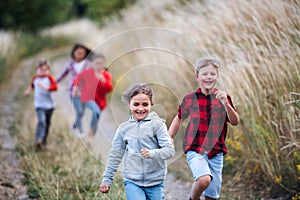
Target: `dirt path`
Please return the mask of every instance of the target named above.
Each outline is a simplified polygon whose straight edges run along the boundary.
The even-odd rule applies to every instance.
[[[18,119],[17,115],[19,110],[21,109],[18,100],[19,90],[25,82],[27,83],[30,71],[28,67],[33,65],[32,60],[28,60],[21,63],[14,75],[8,84],[1,88],[1,95],[0,102],[1,106],[0,111],[0,158],[1,162],[0,173],[0,199],[13,200],[17,199],[21,200],[30,199],[27,194],[27,186],[23,184],[22,180],[24,179],[23,171],[20,165],[20,161],[16,152],[17,138],[14,132],[19,128],[17,119]]]

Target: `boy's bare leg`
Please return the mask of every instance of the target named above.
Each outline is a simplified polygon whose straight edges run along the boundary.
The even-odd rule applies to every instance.
[[[212,198],[205,196],[205,200],[214,200],[216,199]]]
[[[201,177],[196,181],[194,182],[192,187],[191,196],[192,200],[198,200],[202,194],[203,192],[208,186],[211,180],[211,177],[208,175],[204,175],[206,176]],[[207,198],[206,196],[206,199],[207,200],[210,200],[208,199]]]

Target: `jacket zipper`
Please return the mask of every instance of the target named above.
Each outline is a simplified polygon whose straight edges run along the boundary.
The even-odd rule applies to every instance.
[[[141,150],[141,146],[139,138],[140,136],[140,129],[141,121],[138,122],[138,126],[137,141],[139,149],[140,150]],[[141,162],[142,160],[142,175],[143,173],[142,181],[143,186],[144,184],[144,170],[145,172],[144,165],[144,159],[142,158]]]

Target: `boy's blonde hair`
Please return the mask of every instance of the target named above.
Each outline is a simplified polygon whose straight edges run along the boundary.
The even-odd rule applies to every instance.
[[[210,65],[217,69],[217,72],[219,68],[219,64],[218,62],[215,58],[211,57],[203,57],[199,59],[198,59],[195,66],[195,73],[198,74],[200,69]]]

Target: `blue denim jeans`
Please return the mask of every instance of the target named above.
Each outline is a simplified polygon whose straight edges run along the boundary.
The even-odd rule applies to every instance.
[[[36,131],[36,142],[41,142],[44,144],[48,143],[47,142],[47,139],[51,122],[51,120],[52,114],[54,109],[50,109],[36,108],[36,112],[38,121]]]
[[[93,130],[93,134],[95,134],[97,129],[97,124],[100,117],[101,112],[98,106],[95,101],[89,101],[84,104],[88,109],[90,109],[92,112],[92,117],[90,122],[90,126]]]
[[[154,186],[146,187],[139,186],[129,181],[124,181],[124,183],[126,194],[127,200],[164,200],[164,184],[162,183]]]
[[[81,102],[80,97],[81,96],[71,96],[71,100],[76,113],[76,116],[74,124],[75,128],[79,128],[77,129],[81,132],[83,131],[82,128],[82,120],[81,120],[84,114],[84,112],[85,108],[83,103]]]

